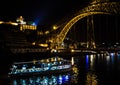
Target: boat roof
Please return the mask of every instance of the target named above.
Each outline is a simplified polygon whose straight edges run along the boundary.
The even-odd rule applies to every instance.
[[[58,61],[66,61],[71,62],[60,57],[52,57],[50,58],[38,60],[29,61],[23,62],[16,62],[12,63],[15,65],[20,64],[29,64],[40,63],[44,63],[45,62],[46,64],[47,60],[54,58],[53,59],[57,58],[61,59]],[[50,62],[55,62],[53,61],[52,61]]]

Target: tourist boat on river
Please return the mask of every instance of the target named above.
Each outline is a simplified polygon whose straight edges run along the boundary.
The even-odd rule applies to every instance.
[[[48,58],[46,59],[36,60],[25,62],[17,62],[13,63],[10,69],[10,72],[8,74],[9,77],[13,77],[24,76],[29,76],[40,75],[55,74],[60,73],[64,73],[71,72],[72,70],[73,65],[72,64],[70,60],[67,60],[57,56],[57,57]]]

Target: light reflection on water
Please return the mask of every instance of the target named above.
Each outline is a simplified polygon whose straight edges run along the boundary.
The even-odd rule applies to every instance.
[[[76,83],[77,81],[76,82],[77,78],[76,80],[77,76],[76,74],[71,75],[69,74],[63,74],[65,75],[60,74],[57,76],[53,75],[49,76],[35,76],[27,78],[22,78],[14,79],[11,81],[11,85],[62,85],[70,83]]]
[[[25,78],[11,80],[11,84],[9,85],[67,85],[65,84],[69,85],[73,84],[71,85],[114,85],[120,81],[120,55],[86,55],[82,56],[80,55],[78,56],[74,56],[70,57],[70,59],[74,59],[74,63],[76,64],[76,68],[74,68],[74,74],[61,74],[55,75],[41,76]]]
[[[97,76],[94,71],[95,70],[94,67],[95,57],[96,59],[95,55],[86,55],[86,67],[88,71],[86,75],[86,85],[98,85],[98,81]]]

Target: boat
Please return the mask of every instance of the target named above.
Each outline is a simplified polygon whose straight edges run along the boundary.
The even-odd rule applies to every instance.
[[[70,60],[67,60],[57,56],[58,57],[53,57],[45,59],[37,60],[30,61],[24,62],[14,62],[12,65],[8,74],[8,77],[22,77],[29,76],[42,75],[53,74],[64,73],[71,72],[72,70],[73,65],[72,64]]]

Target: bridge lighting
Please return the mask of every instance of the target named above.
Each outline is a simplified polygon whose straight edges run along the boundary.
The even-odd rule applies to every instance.
[[[106,3],[107,0],[103,1],[105,0],[92,0],[92,3],[88,6],[82,9],[82,10],[75,14],[75,17],[74,17],[70,20],[64,25],[62,26],[64,26],[62,30],[59,34],[58,36],[60,37],[55,38],[54,43],[57,43],[58,45],[58,49],[59,47],[59,43],[63,42],[63,41],[67,34],[74,24],[85,17],[92,15],[103,14],[113,14],[111,13],[119,14],[119,8],[118,7],[120,6],[119,3],[113,2]],[[88,47],[92,48],[96,48],[95,44],[94,44],[90,42],[92,38],[93,42],[94,40],[93,35],[92,33],[94,32],[94,30],[92,30],[93,32],[91,33],[91,30],[91,29],[88,31],[90,32],[89,35],[90,38],[88,43],[87,41],[87,49]],[[89,23],[90,27],[91,26],[93,22],[92,20],[90,25]],[[53,27],[53,29],[58,29],[54,27]],[[53,45],[53,49],[55,46],[56,45]],[[104,3],[101,3],[102,2]],[[51,47],[52,49],[52,46]]]

